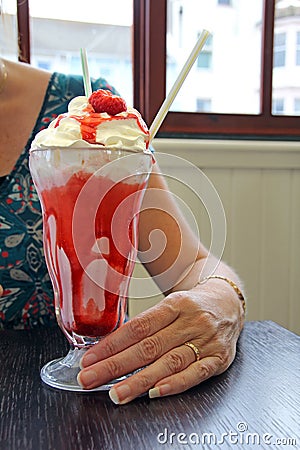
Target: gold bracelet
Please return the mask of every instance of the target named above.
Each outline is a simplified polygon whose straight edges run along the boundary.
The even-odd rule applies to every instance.
[[[210,279],[218,279],[222,280],[226,282],[234,289],[238,296],[242,304],[242,307],[245,314],[246,312],[246,302],[243,294],[237,285],[231,280],[223,276],[219,275],[212,275],[207,277],[206,277],[197,283],[197,284],[201,284]]]

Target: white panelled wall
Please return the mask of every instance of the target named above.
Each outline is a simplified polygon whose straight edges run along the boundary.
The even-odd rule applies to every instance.
[[[175,179],[198,181],[189,179],[198,175],[189,169],[187,161],[200,168],[214,185],[223,203],[227,222],[227,236],[223,259],[235,268],[244,282],[248,303],[247,320],[272,320],[293,331],[300,334],[300,142],[242,141],[227,140],[223,141],[199,140],[155,139],[154,146],[158,155],[162,152],[171,155],[178,156],[184,159],[182,166],[174,168]],[[205,209],[193,192],[181,183],[176,183],[170,178],[169,187],[190,207],[199,227],[201,239],[209,248],[211,236],[211,229],[209,219]],[[160,294],[154,295],[154,285],[151,279],[146,280],[140,285],[133,279],[130,291],[129,313],[132,316],[154,304],[162,298]],[[135,270],[135,278],[144,277],[145,273],[138,263]],[[170,173],[172,167],[162,168],[162,172]],[[162,167],[166,162],[166,157],[162,157]]]

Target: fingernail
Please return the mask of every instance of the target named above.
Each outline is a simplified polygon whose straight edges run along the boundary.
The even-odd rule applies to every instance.
[[[97,376],[96,372],[92,370],[88,370],[88,371],[79,372],[78,377],[77,375],[77,380],[81,387],[86,388],[88,387],[96,381],[97,381]]]
[[[159,387],[155,387],[155,388],[150,389],[148,393],[149,393],[149,398],[156,398],[161,396]]]
[[[92,353],[90,353],[83,356],[80,361],[80,368],[82,368],[82,369],[91,365],[92,365],[98,361],[96,354]]]
[[[148,395],[149,393],[149,398],[154,398],[161,397],[167,395],[171,392],[171,387],[169,384],[165,384],[157,387],[155,387],[149,390]]]
[[[128,400],[129,402],[129,397],[131,393],[131,391],[130,387],[126,384],[125,384],[118,387],[114,387],[110,389],[109,394],[110,399],[116,404],[120,404],[127,403]]]

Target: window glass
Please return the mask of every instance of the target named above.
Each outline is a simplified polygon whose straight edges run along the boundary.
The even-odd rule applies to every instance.
[[[203,49],[199,55],[197,59],[197,67],[207,69],[212,68],[212,64],[213,46],[213,37],[211,34],[207,39],[205,47]],[[199,33],[198,38],[201,37]]]
[[[128,103],[132,104],[133,91],[132,68],[132,33],[133,11],[133,0],[84,0],[55,0],[44,2],[37,0],[30,0],[31,58],[31,64],[52,71],[56,71],[65,73],[82,74],[80,58],[80,48],[86,48],[88,56],[90,75],[95,78],[101,77],[106,78],[109,83],[115,87]]]
[[[300,0],[278,0],[275,7],[274,30],[273,74],[272,105],[272,113],[276,115],[299,115],[300,79]]]
[[[197,112],[211,112],[211,100],[209,99],[197,98]]]
[[[5,58],[12,60],[18,60],[18,48],[17,44],[18,40],[17,24],[16,7],[16,2],[12,2],[8,0],[2,0],[0,3],[0,12],[1,10],[0,19],[0,55]]]
[[[300,31],[298,31],[296,35],[296,65],[300,65]]]
[[[284,103],[285,103],[283,98],[274,98],[273,101],[273,114],[283,114],[284,112]]]
[[[167,92],[171,88],[182,67],[202,30],[207,28],[213,35],[208,41],[180,91],[170,110],[193,112],[199,111],[199,99],[205,99],[212,113],[222,113],[255,114],[260,113],[260,86],[262,23],[263,0],[239,0],[232,3],[230,8],[223,8],[224,2],[217,2],[209,0],[168,0],[167,7],[168,20],[167,39]]]
[[[274,67],[283,67],[285,66],[286,52],[286,33],[280,32],[282,33],[275,33],[274,36]]]
[[[300,98],[295,98],[294,101],[294,114],[296,115],[300,115]]]

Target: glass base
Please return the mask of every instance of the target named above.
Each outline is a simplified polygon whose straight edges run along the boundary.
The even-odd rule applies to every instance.
[[[52,387],[63,390],[86,393],[94,391],[107,391],[115,384],[127,378],[124,376],[117,379],[113,380],[106,384],[90,390],[81,388],[77,381],[77,376],[81,369],[79,364],[83,355],[89,348],[71,348],[66,356],[49,362],[41,369],[40,375],[43,382]]]

